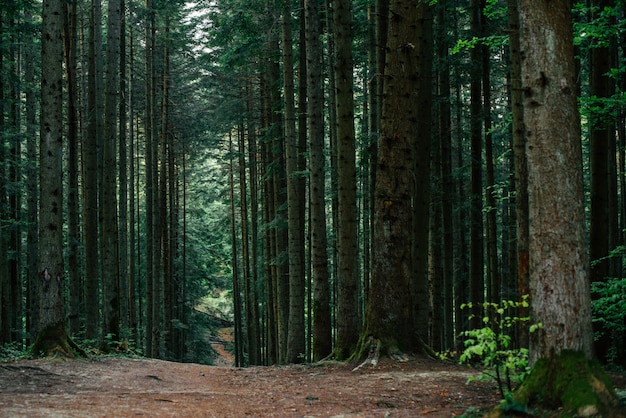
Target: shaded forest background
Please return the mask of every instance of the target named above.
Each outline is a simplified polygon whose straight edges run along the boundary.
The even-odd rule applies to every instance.
[[[150,357],[210,364],[213,354],[207,336],[213,329],[234,325],[236,365],[313,361],[331,355],[344,360],[356,351],[368,302],[373,253],[373,208],[382,96],[381,80],[387,2],[361,0],[335,3],[349,6],[347,25],[339,7],[325,1],[88,1],[66,1],[64,21],[64,158],[65,252],[63,285],[69,334],[86,345],[111,350],[123,346]],[[421,68],[416,85],[421,97],[416,114],[419,128],[410,158],[415,165],[410,224],[405,225],[411,240],[413,322],[409,329],[436,352],[459,351],[462,331],[481,326],[482,315],[471,317],[461,304],[520,300],[528,291],[527,197],[523,192],[524,142],[513,128],[520,85],[515,70],[516,2],[443,0],[419,4],[420,46]],[[626,83],[624,2],[599,0],[574,5],[579,91],[596,332],[599,357],[615,364],[624,364],[626,294],[623,265],[626,208],[624,88]],[[0,10],[0,128],[1,136],[0,231],[0,343],[19,351],[33,342],[37,323],[38,262],[38,127],[41,66],[41,1],[3,1]],[[526,347],[528,337],[523,329],[512,332],[517,346]],[[421,347],[401,347],[409,353]]]

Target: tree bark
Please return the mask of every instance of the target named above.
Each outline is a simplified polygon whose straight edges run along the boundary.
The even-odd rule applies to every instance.
[[[609,154],[611,144],[615,142],[614,126],[607,114],[606,104],[605,100],[614,94],[614,84],[612,78],[608,74],[612,68],[611,55],[609,46],[592,45],[589,51],[590,59],[589,69],[590,73],[590,96],[592,110],[590,116],[590,169],[591,203],[589,240],[590,258],[592,264],[590,282],[605,282],[609,276],[611,261],[608,257],[610,251],[614,249],[609,246],[612,233],[611,227],[610,208],[611,199],[609,186],[612,180],[609,174],[611,168],[615,166],[615,153]],[[596,353],[600,359],[606,360],[607,351],[611,344],[609,335],[600,322],[594,322],[594,329],[600,336],[595,345]],[[600,12],[615,5],[612,0],[594,0],[592,3]],[[591,18],[598,18],[594,12]]]
[[[413,149],[416,140],[417,124],[419,73],[422,60],[419,35],[421,8],[429,6],[421,4],[417,8],[413,2],[406,0],[395,0],[390,2],[389,35],[387,41],[387,50],[396,52],[387,55],[381,122],[381,135],[377,158],[374,210],[373,270],[371,288],[364,329],[362,334],[360,351],[364,350],[366,341],[371,335],[380,341],[381,350],[391,355],[397,354],[398,350],[413,351],[417,345],[416,332],[413,319],[414,312],[411,287],[412,275],[412,229],[407,227],[412,225],[412,209],[414,157]],[[421,166],[422,171],[419,175],[428,175],[429,163]],[[423,141],[429,143],[430,137]]]
[[[288,227],[289,231],[288,246],[289,270],[289,309],[287,355],[287,363],[299,363],[304,361],[306,351],[305,336],[304,305],[305,287],[303,245],[300,227],[300,194],[306,191],[299,188],[298,169],[298,151],[296,131],[296,119],[294,97],[295,92],[294,87],[292,35],[291,7],[288,0],[283,3],[282,24],[282,36],[284,103],[284,129],[287,193]]]
[[[589,254],[585,239],[585,223],[580,128],[576,97],[576,82],[570,2],[565,0],[548,3],[532,0],[521,0],[520,5],[522,68],[522,82],[524,94],[524,118],[526,125],[529,197],[529,225],[531,320],[542,327],[531,335],[530,355],[531,374],[516,394],[516,400],[526,403],[536,401],[576,411],[588,407],[601,408],[614,402],[615,398],[600,375],[598,364],[591,362],[593,338],[589,285]],[[585,385],[584,396],[567,396],[569,388]]]
[[[313,360],[319,360],[329,355],[332,350],[332,336],[327,241],[325,199],[325,181],[324,168],[325,164],[324,147],[323,94],[323,88],[321,64],[321,53],[319,4],[318,0],[305,0],[306,42],[307,70],[307,89],[308,93],[307,110],[307,123],[309,139],[310,205],[311,261],[314,288],[313,297]]]
[[[483,111],[481,89],[482,72],[481,45],[475,45],[470,52],[470,125],[471,147],[470,163],[471,167],[470,224],[470,300],[473,304],[470,320],[470,328],[474,329],[482,327],[482,305],[484,298],[485,281],[484,276],[483,207],[483,195],[482,154],[483,144],[482,133]],[[482,12],[482,0],[472,0],[470,4],[471,22],[471,32],[474,37],[482,36],[481,30]]]
[[[85,339],[94,340],[98,338],[100,327],[99,269],[98,232],[98,177],[97,173],[98,163],[98,137],[101,133],[97,122],[100,97],[99,90],[101,71],[98,65],[99,43],[101,43],[100,22],[100,0],[92,0],[90,9],[89,26],[88,78],[87,83],[88,94],[87,101],[87,128],[81,149],[82,153],[83,203],[83,239],[85,250]]]
[[[80,314],[84,309],[83,296],[82,269],[80,268],[79,257],[80,236],[78,167],[79,161],[78,154],[79,150],[78,141],[78,105],[76,64],[77,42],[77,5],[76,1],[67,2],[64,17],[64,36],[65,68],[67,91],[67,119],[68,157],[68,196],[67,200],[68,212],[68,267],[70,284],[69,317],[69,334],[77,334],[80,330]]]
[[[118,228],[117,219],[117,149],[119,110],[118,106],[119,74],[120,32],[121,7],[120,0],[108,0],[107,48],[106,86],[105,101],[105,135],[102,153],[102,199],[101,203],[102,217],[101,242],[103,297],[104,339],[102,344],[108,347],[108,342],[120,340],[119,283]]]
[[[335,50],[333,71],[335,75],[335,96],[337,140],[338,216],[338,237],[337,242],[338,256],[336,338],[334,351],[337,358],[344,359],[350,356],[356,347],[358,341],[361,322],[358,313],[358,263],[356,189],[355,139],[353,93],[353,85],[352,32],[351,27],[352,15],[351,0],[333,0],[333,29]]]
[[[62,283],[64,276],[63,247],[63,114],[63,29],[63,6],[61,0],[44,0],[43,5],[41,105],[40,130],[40,189],[39,258],[40,272],[38,277],[30,280],[40,280],[39,305],[39,323],[37,329],[37,338],[32,349],[34,354],[52,355],[58,353],[70,356],[74,355],[67,344],[67,334],[65,328],[65,313]]]
[[[519,23],[518,0],[508,0],[508,13],[511,62],[510,63],[512,132],[514,168],[515,197],[516,241],[517,286],[519,298],[529,293],[529,268],[528,227],[528,178],[526,152],[526,143],[524,121],[523,96],[521,74],[520,28]],[[529,337],[526,325],[518,328],[518,339],[521,347],[528,347]],[[528,317],[528,308],[519,308],[517,317]]]

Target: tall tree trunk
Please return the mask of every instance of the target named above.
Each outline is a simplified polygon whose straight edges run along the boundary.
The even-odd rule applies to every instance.
[[[530,361],[533,370],[516,395],[516,400],[526,404],[533,400],[575,411],[579,408],[592,406],[598,409],[616,399],[598,378],[598,363],[591,363],[593,339],[589,285],[589,251],[586,244],[581,139],[576,93],[576,80],[570,2],[565,0],[547,3],[530,0],[521,0],[520,7],[522,70],[529,181],[529,237],[532,310],[531,318],[534,323],[541,323],[541,329],[531,334]],[[575,387],[576,393],[603,393],[593,401],[588,397],[564,397],[564,393],[571,392],[571,387]],[[564,374],[566,380],[562,381],[556,373],[564,367],[574,372]]]
[[[232,276],[233,296],[234,314],[235,346],[235,366],[239,367],[244,365],[243,317],[242,312],[241,293],[239,275],[238,247],[237,243],[236,224],[234,174],[234,165],[232,133],[229,133],[229,152],[230,156],[229,165],[229,179],[230,201],[231,235],[232,257]]]
[[[102,252],[103,311],[105,344],[109,338],[116,342],[120,337],[120,321],[119,300],[120,296],[119,281],[118,231],[117,216],[117,147],[119,111],[118,102],[121,4],[119,0],[108,0],[107,48],[106,89],[105,98],[105,135],[102,153],[102,200],[101,204],[102,216],[101,244]]]
[[[146,267],[146,301],[145,352],[147,357],[158,357],[158,349],[155,353],[155,346],[158,346],[158,340],[155,319],[153,313],[158,303],[154,296],[154,283],[158,274],[154,269],[156,256],[155,251],[155,239],[154,220],[155,214],[154,197],[156,193],[154,176],[155,168],[154,154],[155,130],[154,103],[155,99],[154,66],[154,58],[153,51],[155,44],[155,14],[152,0],[146,0],[145,5],[148,12],[145,33],[146,42],[145,49],[145,63],[146,67],[145,76],[145,99],[146,103],[145,110],[145,206],[145,211]]]
[[[606,105],[605,100],[614,94],[614,84],[612,79],[609,75],[611,68],[611,55],[609,46],[596,46],[590,48],[590,62],[589,66],[590,76],[590,96],[593,101],[590,119],[590,175],[591,197],[590,230],[589,244],[592,266],[589,279],[593,282],[605,282],[609,276],[610,259],[608,258],[609,252],[614,249],[609,247],[609,240],[611,235],[610,202],[609,186],[611,181],[609,171],[614,162],[614,154],[610,155],[611,144],[614,140],[614,126],[606,114]],[[601,337],[595,343],[596,353],[600,359],[606,360],[607,351],[610,346],[610,336],[601,322],[594,322],[594,329]],[[615,6],[612,0],[593,0],[592,5],[596,7],[598,12],[603,12],[607,8]],[[598,18],[594,12],[591,18]],[[609,158],[613,159],[612,165]]]
[[[413,2],[406,0],[391,0],[390,8],[389,35],[387,41],[387,50],[397,52],[388,55],[385,70],[384,97],[381,122],[381,135],[377,160],[374,209],[374,233],[376,238],[373,244],[373,267],[371,289],[362,341],[370,335],[380,339],[382,349],[393,356],[398,350],[413,350],[417,343],[413,317],[414,312],[411,289],[412,275],[412,234],[407,225],[412,225],[412,203],[414,171],[414,148],[416,139],[418,112],[419,73],[422,61],[419,27],[424,7],[430,7],[423,4],[416,8]],[[428,175],[429,164],[420,166]]]
[[[298,53],[297,93],[298,145],[298,151],[297,166],[300,173],[306,172],[308,162],[306,157],[308,137],[307,126],[307,76],[306,37],[305,6],[304,0],[299,0],[299,31],[298,36],[299,40]],[[300,218],[299,227],[303,264],[305,287],[305,314],[306,362],[312,362],[312,324],[313,320],[312,307],[313,292],[310,259],[311,255],[310,238],[306,228],[309,195],[307,187],[308,182],[305,176],[298,175],[298,188],[304,192],[299,193],[298,202]]]
[[[323,90],[321,60],[321,44],[320,35],[321,23],[319,15],[319,2],[315,0],[305,0],[305,13],[306,27],[307,84],[308,98],[307,105],[309,141],[310,205],[311,261],[314,291],[313,296],[313,360],[318,360],[324,358],[332,352],[332,336],[327,241],[325,199],[325,174],[323,103]]]
[[[338,250],[336,339],[335,354],[337,358],[344,359],[350,356],[356,347],[358,341],[361,322],[357,309],[358,293],[358,261],[356,197],[355,132],[354,124],[352,38],[351,24],[352,20],[351,0],[333,0],[333,28],[335,51],[334,65],[335,83],[335,103],[337,115],[336,125],[337,133],[337,153],[338,201],[339,217],[337,246]]]
[[[128,213],[128,182],[133,179],[128,172],[128,138],[127,134],[128,128],[127,104],[131,89],[127,89],[126,28],[126,0],[120,0],[120,68],[119,89],[120,93],[119,114],[119,219],[118,235],[119,239],[119,259],[120,319],[122,338],[129,338],[130,324],[129,306],[130,282],[134,276],[129,274]]]
[[[250,218],[252,221],[250,225],[250,243],[251,247],[250,256],[251,269],[249,298],[246,302],[250,316],[247,330],[250,335],[253,344],[249,348],[249,361],[251,365],[263,365],[261,355],[261,333],[259,319],[259,311],[258,304],[259,298],[257,287],[259,277],[258,270],[258,221],[259,217],[258,186],[258,151],[257,142],[256,125],[252,118],[248,123],[248,152],[250,191]],[[248,82],[246,85],[248,99],[246,102],[247,109],[252,115],[251,92],[251,87]]]
[[[8,264],[8,234],[2,229],[0,229],[0,341],[10,342],[11,327],[13,311],[11,304],[11,296],[12,292]],[[3,167],[0,171],[0,218],[4,219],[8,218],[7,196],[7,183],[6,172],[4,168],[7,163],[6,147],[4,135],[0,139],[0,167]],[[0,101],[2,105],[0,108],[0,129],[4,132],[7,128],[4,105],[6,98],[5,82],[4,77],[0,77]],[[0,50],[0,72],[4,75],[5,61],[4,44]],[[0,13],[0,35],[3,37],[9,35],[5,35],[4,22],[6,20],[3,9]]]
[[[95,340],[99,337],[100,323],[99,272],[98,229],[98,144],[101,133],[98,122],[100,94],[101,72],[99,56],[101,41],[101,31],[100,27],[101,13],[100,0],[91,0],[89,27],[88,78],[87,83],[88,93],[87,102],[87,130],[81,149],[82,153],[83,203],[83,239],[85,250],[85,338]]]
[[[22,249],[21,208],[22,204],[21,171],[22,163],[21,126],[21,106],[20,75],[22,71],[20,65],[21,61],[20,56],[21,52],[19,34],[19,9],[10,10],[8,19],[10,36],[9,56],[11,64],[10,71],[14,76],[9,79],[10,95],[9,118],[10,122],[9,135],[9,149],[8,180],[12,187],[8,194],[9,200],[8,205],[10,225],[8,246],[9,254],[9,276],[11,284],[10,303],[12,308],[10,325],[11,329],[10,341],[20,342],[22,338],[22,319],[23,315],[22,306],[22,281],[21,277]]]
[[[430,312],[428,273],[429,228],[431,198],[430,194],[431,188],[430,176],[431,170],[432,95],[433,26],[431,7],[420,5],[418,9],[418,19],[417,38],[419,42],[417,46],[418,54],[417,104],[418,108],[417,119],[417,134],[413,142],[413,168],[415,175],[413,182],[412,198],[413,202],[412,234],[412,275],[411,286],[414,314],[413,313],[414,326],[418,335],[424,341],[428,340],[428,324]]]
[[[168,173],[169,155],[172,151],[170,144],[171,140],[170,97],[170,18],[167,8],[164,12],[165,18],[163,33],[161,80],[161,99],[160,120],[161,128],[159,137],[158,154],[155,160],[159,162],[158,177],[158,190],[159,224],[158,229],[160,236],[160,269],[161,278],[155,284],[155,292],[162,301],[160,309],[155,310],[156,320],[161,326],[163,331],[164,351],[170,356],[172,352],[174,332],[172,320],[173,301],[171,291],[171,287],[173,280],[173,274],[172,263],[173,259],[171,235],[170,213],[174,209],[169,205],[168,196],[170,195],[169,184],[170,179]]]
[[[266,227],[264,236],[265,258],[265,274],[264,293],[265,301],[264,318],[266,325],[266,354],[265,363],[270,364],[275,364],[279,362],[278,343],[278,323],[275,292],[276,274],[277,270],[276,261],[276,237],[275,228]],[[263,180],[262,201],[264,202],[263,209],[263,224],[269,226],[273,218],[274,208],[272,176],[269,171],[271,148],[271,142],[267,141],[259,147],[261,170],[260,176]],[[269,86],[270,81],[269,72],[269,66],[272,65],[268,60],[264,60],[260,77],[261,117],[260,129],[263,131],[269,129],[271,108]]]
[[[528,177],[526,153],[526,143],[524,123],[523,94],[522,87],[521,70],[520,31],[519,21],[518,4],[517,0],[508,0],[508,12],[510,51],[511,60],[510,65],[512,130],[514,162],[515,201],[517,278],[518,297],[529,294],[529,246],[528,189]],[[526,325],[518,328],[519,343],[521,347],[528,347],[529,337]],[[518,317],[527,317],[529,311],[525,308],[519,308]]]
[[[452,136],[451,132],[450,87],[449,60],[448,55],[449,43],[447,36],[447,0],[439,1],[437,9],[437,27],[436,34],[440,34],[436,40],[437,52],[438,84],[437,82],[439,100],[438,111],[438,130],[440,138],[441,166],[440,172],[442,188],[442,248],[444,292],[444,349],[454,349],[454,339],[456,334],[454,324],[454,295],[453,286],[455,282],[454,255],[453,216],[455,210],[454,187],[454,182],[452,174]]]
[[[499,303],[501,299],[501,281],[499,268],[498,255],[497,220],[496,187],[494,161],[494,150],[491,115],[491,105],[490,56],[490,49],[488,45],[481,45],[482,75],[482,80],[483,114],[485,138],[485,175],[486,191],[485,195],[486,213],[486,258],[485,263],[487,271],[487,287],[488,301],[491,302]],[[482,29],[485,33],[486,24],[483,17]]]
[[[480,328],[482,324],[482,304],[484,300],[484,257],[483,244],[483,187],[482,164],[482,117],[483,113],[481,89],[482,66],[481,55],[481,48],[477,46],[470,50],[470,114],[471,160],[470,231],[470,300],[474,306],[470,323],[470,328]],[[470,4],[472,36],[481,37],[482,4],[481,0],[472,0]]]
[[[284,131],[287,191],[288,227],[289,231],[288,246],[289,272],[289,310],[287,352],[286,363],[300,363],[306,359],[302,356],[306,353],[304,313],[305,279],[304,274],[304,260],[303,253],[304,245],[300,228],[300,194],[306,191],[299,188],[300,184],[298,177],[298,151],[296,131],[296,119],[294,99],[295,95],[294,86],[291,12],[290,1],[285,0],[283,4],[282,23],[282,36],[284,107]]]
[[[240,124],[237,131],[238,149],[239,189],[240,197],[239,201],[241,243],[242,273],[243,290],[244,296],[243,303],[245,314],[246,344],[246,352],[248,356],[248,364],[254,364],[250,358],[253,349],[256,343],[254,336],[253,324],[252,320],[253,310],[251,305],[252,297],[251,269],[249,228],[248,203],[247,195],[245,138],[244,127]]]
[[[39,277],[30,280],[40,280],[38,335],[33,347],[34,354],[42,352],[47,355],[58,352],[71,355],[65,324],[65,313],[62,284],[64,276],[63,249],[63,106],[63,43],[62,34],[64,9],[61,0],[45,0],[43,4],[42,47],[41,114],[40,121],[40,208],[39,239],[40,245],[39,262],[40,270]]]
[[[136,166],[135,157],[136,153],[135,122],[136,117],[135,113],[134,88],[135,81],[133,71],[131,71],[128,80],[128,109],[130,117],[128,128],[128,197],[128,283],[129,327],[130,331],[129,338],[134,341],[139,345],[140,341],[140,324],[138,312],[138,272],[136,268],[138,259],[135,249],[137,243],[135,229],[140,230],[136,221],[136,189],[135,185],[137,176],[135,168]],[[134,42],[133,26],[129,24],[129,62],[133,64],[135,51]],[[120,164],[125,160],[120,155]],[[120,135],[120,143],[124,136]],[[122,205],[120,211],[122,215]],[[125,195],[121,194],[122,199]]]
[[[533,364],[540,358],[557,354],[566,349],[581,351],[590,358],[592,353],[592,338],[589,290],[588,252],[585,244],[581,145],[576,100],[576,90],[569,2],[561,1],[550,5],[524,0],[520,3],[521,31],[521,49],[525,58],[522,62],[522,84],[525,92],[524,107],[529,175],[531,289],[533,321],[542,323],[542,329],[531,336],[531,360]]]
[[[76,64],[77,42],[77,1],[70,1],[65,5],[64,22],[64,34],[65,68],[67,92],[67,109],[68,171],[68,195],[67,199],[68,215],[68,269],[70,285],[69,316],[69,334],[77,334],[80,330],[80,313],[84,311],[83,294],[83,287],[79,256],[80,235],[79,216],[78,151],[78,106]]]
[[[25,39],[24,66],[26,88],[25,93],[26,123],[26,159],[27,163],[25,172],[26,180],[26,219],[27,223],[26,242],[26,284],[27,293],[26,298],[26,331],[29,336],[28,342],[32,343],[35,335],[38,322],[38,316],[37,301],[39,292],[38,287],[39,281],[32,279],[38,276],[38,186],[37,143],[35,125],[36,125],[37,101],[35,97],[35,75],[34,66],[27,64],[34,62],[35,56],[33,35],[30,31],[26,31]],[[23,15],[26,22],[32,23],[33,17],[28,7]]]

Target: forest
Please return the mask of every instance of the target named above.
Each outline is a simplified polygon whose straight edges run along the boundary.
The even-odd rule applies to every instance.
[[[537,365],[542,359],[570,349],[611,368],[626,365],[626,281],[624,271],[626,212],[626,9],[623,0],[555,1],[548,5],[530,0],[194,0],[2,0],[0,10],[0,298],[0,343],[3,352],[30,350],[37,354],[127,350],[151,358],[211,364],[215,354],[210,344],[218,329],[233,327],[235,366],[307,363],[327,359],[376,362],[379,355],[401,360],[412,354],[455,359],[515,352],[526,357],[514,366]]]

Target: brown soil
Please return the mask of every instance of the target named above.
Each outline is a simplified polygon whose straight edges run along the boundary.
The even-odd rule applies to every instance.
[[[0,364],[0,417],[88,417],[163,416],[192,417],[399,417],[422,416],[446,417],[462,415],[470,407],[485,410],[497,404],[500,399],[493,384],[477,382],[466,384],[468,377],[476,375],[476,371],[462,366],[424,359],[415,359],[402,363],[384,359],[376,367],[368,366],[353,371],[354,365],[331,363],[295,366],[239,368],[176,363],[158,360],[130,358],[96,357],[89,360],[69,360],[51,359],[29,360]]]
[[[463,415],[477,417],[499,403],[499,396],[494,383],[466,381],[479,373],[468,367],[423,358],[402,362],[384,359],[374,367],[366,366],[353,370],[355,365],[330,362],[312,365],[236,368],[226,365],[233,357],[216,344],[216,348],[222,355],[215,366],[171,362],[150,359],[97,356],[88,360],[44,359],[0,363],[0,417],[118,417],[139,416],[162,417],[332,417],[336,418],[375,417],[413,417],[418,416],[449,417]],[[617,387],[626,388],[625,374],[612,376]]]

